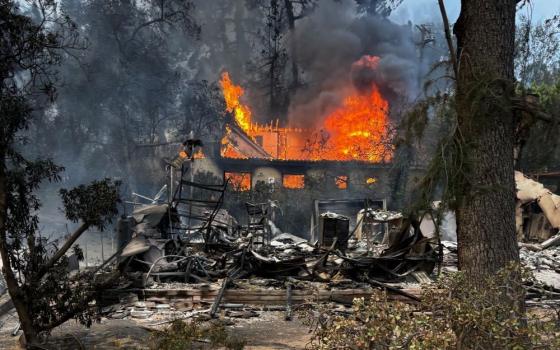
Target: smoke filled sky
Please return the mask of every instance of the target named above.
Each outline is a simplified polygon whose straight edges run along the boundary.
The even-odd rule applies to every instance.
[[[298,60],[308,82],[307,86],[292,97],[288,114],[289,124],[307,128],[314,126],[334,109],[339,107],[343,99],[354,91],[350,78],[370,86],[374,84],[382,89],[383,95],[390,99],[397,96],[415,96],[418,89],[418,79],[422,67],[418,60],[417,49],[410,27],[396,24],[380,17],[364,17],[356,16],[354,3],[348,0],[321,2],[319,7],[309,17],[302,19],[296,31],[296,37]],[[351,66],[365,56],[380,56],[379,63],[374,71],[360,70],[360,76],[351,76]]]
[[[277,119],[294,127],[315,127],[340,106],[346,97],[373,82],[393,107],[413,101],[422,94],[423,80],[433,65],[448,54],[443,39],[439,38],[419,56],[417,31],[406,22],[441,24],[437,0],[405,0],[389,19],[358,14],[355,0],[319,0],[317,8],[298,20],[292,33],[282,18],[277,24],[282,30],[278,39],[271,39],[267,1],[225,0],[192,0],[195,8],[188,8],[189,17],[167,25],[143,25],[159,15],[159,1],[58,0],[60,5],[76,23],[80,35],[88,40],[88,48],[80,53],[80,61],[69,59],[59,68],[61,85],[48,128],[37,128],[35,139],[42,139],[48,147],[36,147],[67,167],[68,182],[81,183],[89,179],[111,176],[127,179],[130,188],[147,193],[160,189],[161,158],[169,156],[162,147],[150,147],[182,141],[181,136],[193,130],[198,137],[220,139],[221,132],[219,116],[223,114],[221,95],[215,84],[222,71],[229,71],[233,82],[245,88],[244,100],[252,109],[254,122],[267,123]],[[532,11],[535,22],[560,12],[559,0],[534,0],[519,13]],[[364,58],[379,57],[377,69],[350,70],[354,63]],[[460,0],[446,0],[451,21],[455,21],[460,9]],[[166,0],[170,12],[188,2],[180,0]],[[293,72],[298,73],[299,87],[293,90]],[[153,177],[134,175],[149,168]],[[196,33],[193,23],[200,26],[200,33]],[[295,56],[296,67],[289,61]]]
[[[405,23],[410,20],[415,23],[420,23],[433,22],[434,18],[439,18],[439,9],[437,0],[405,0],[402,5],[393,12],[391,19],[400,23]],[[530,5],[523,8],[520,12],[521,15],[532,15],[533,20],[540,21],[550,17],[556,14],[560,13],[560,2],[557,0],[532,0]],[[450,21],[455,21],[459,14],[460,8],[460,0],[446,0],[445,2]]]

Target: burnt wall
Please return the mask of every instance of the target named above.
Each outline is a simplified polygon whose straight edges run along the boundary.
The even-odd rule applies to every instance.
[[[303,161],[283,161],[260,159],[239,159],[207,158],[200,160],[196,160],[193,165],[194,172],[199,173],[202,180],[207,180],[212,177],[222,180],[225,173],[243,173],[250,174],[251,180],[251,188],[246,191],[235,191],[231,189],[226,195],[225,206],[242,224],[246,224],[245,202],[259,203],[271,200],[277,201],[281,210],[276,213],[275,222],[282,231],[291,233],[304,237],[308,237],[314,200],[366,199],[387,200],[387,208],[399,210],[404,208],[394,208],[392,201],[394,189],[393,169],[391,164],[375,164],[359,162]],[[304,175],[304,186],[300,189],[290,189],[284,187],[283,180],[284,175]],[[411,175],[408,180],[407,191],[412,189],[421,173],[421,169],[411,169]],[[340,185],[341,179],[346,179],[346,186]]]

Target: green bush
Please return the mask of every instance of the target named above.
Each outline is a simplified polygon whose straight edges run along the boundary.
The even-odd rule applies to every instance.
[[[215,348],[222,347],[226,349],[237,350],[243,349],[245,345],[245,341],[228,333],[224,325],[218,322],[213,322],[204,327],[198,320],[192,320],[187,322],[182,320],[175,320],[169,327],[164,330],[155,332],[151,337],[149,343],[150,349],[157,350],[184,350],[205,348],[204,345],[210,348]]]
[[[471,284],[459,273],[443,278],[433,285],[425,287],[421,303],[416,305],[395,301],[388,301],[386,293],[378,290],[368,301],[361,298],[354,300],[352,313],[348,315],[336,315],[326,306],[302,312],[303,321],[314,329],[310,345],[312,349],[440,349],[460,349],[459,344],[468,349],[560,349],[560,330],[556,316],[551,313],[524,313],[524,305],[518,305],[515,285],[528,277],[527,273],[515,267],[511,267],[475,286]]]

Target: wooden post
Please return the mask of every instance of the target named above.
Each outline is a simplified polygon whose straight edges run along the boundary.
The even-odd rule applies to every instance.
[[[225,277],[223,281],[221,288],[218,294],[215,299],[210,312],[210,317],[213,318],[215,317],[217,310],[218,312],[219,305],[224,294],[226,288],[229,281],[229,277]]]
[[[286,307],[285,320],[287,321],[291,321],[292,319],[292,284],[288,281],[286,288]]]

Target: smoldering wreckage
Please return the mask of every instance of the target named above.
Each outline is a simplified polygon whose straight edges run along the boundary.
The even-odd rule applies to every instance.
[[[194,318],[207,319],[219,317],[223,319],[265,317],[267,311],[282,311],[288,321],[297,305],[313,303],[329,303],[334,309],[349,313],[353,298],[370,296],[374,289],[385,289],[390,299],[415,303],[420,300],[421,285],[429,283],[440,274],[457,270],[456,248],[452,213],[445,213],[439,221],[429,213],[416,217],[405,217],[402,213],[385,210],[381,203],[364,198],[363,206],[353,218],[328,211],[316,213],[316,225],[310,240],[279,230],[272,220],[283,204],[275,201],[260,203],[244,203],[248,219],[243,224],[222,207],[228,184],[203,184],[189,180],[189,163],[197,160],[186,154],[193,154],[194,143],[188,141],[179,156],[169,162],[169,181],[154,198],[136,195],[147,203],[141,204],[135,201],[131,215],[121,217],[117,224],[118,249],[112,256],[95,269],[99,274],[119,270],[122,276],[117,285],[103,292],[102,316],[115,319],[132,319],[145,326],[157,327],[178,319]],[[517,200],[516,215],[519,242],[522,261],[534,272],[539,284],[528,286],[528,303],[539,305],[557,302],[560,298],[560,198],[537,182],[516,171]],[[1,309],[4,316],[10,312],[9,302],[5,302]],[[168,200],[160,200],[165,192],[170,194]]]
[[[417,296],[384,282],[401,281],[409,275],[426,282],[441,258],[441,245],[434,232],[423,233],[420,219],[404,217],[401,213],[384,210],[381,202],[365,199],[353,223],[351,218],[329,211],[318,213],[316,218],[317,226],[309,240],[278,229],[272,218],[281,210],[281,203],[270,200],[264,203],[244,203],[248,221],[242,224],[222,207],[228,184],[203,184],[188,180],[188,168],[177,159],[170,162],[170,171],[178,170],[174,188],[163,187],[157,197],[166,190],[172,193],[168,202],[159,203],[156,197],[150,204],[139,205],[130,216],[121,219],[118,224],[119,244],[121,248],[114,256],[117,268],[123,271],[126,281],[117,289],[110,291],[120,294],[130,291],[142,291],[143,296],[181,295],[192,304],[211,304],[210,315],[214,316],[221,305],[301,303],[310,297],[325,301],[337,300],[348,305],[356,294],[363,295],[371,286],[385,288],[404,298],[418,300]],[[339,298],[334,290],[341,291]]]
[[[286,319],[291,319],[292,305],[312,302],[333,303],[347,308],[355,297],[368,297],[376,287],[386,290],[392,298],[409,302],[419,301],[421,284],[429,283],[440,273],[457,269],[452,213],[445,213],[439,223],[429,212],[417,217],[405,217],[402,213],[385,210],[384,202],[364,198],[362,207],[351,218],[329,210],[313,212],[314,227],[308,240],[279,230],[273,220],[283,205],[273,200],[263,203],[244,203],[247,215],[246,222],[240,222],[222,207],[228,184],[204,184],[190,181],[188,162],[184,162],[184,154],[171,161],[170,174],[175,174],[168,183],[170,196],[167,202],[159,204],[156,197],[151,203],[137,206],[131,215],[118,221],[120,249],[115,256],[116,266],[126,277],[122,284],[108,293],[121,303],[105,309],[115,317],[157,318],[166,305],[175,305],[175,310],[186,304],[190,309],[183,317],[198,316],[216,317],[221,312],[228,317],[252,317],[260,315],[254,310],[264,310],[276,307],[286,311]],[[528,286],[532,303],[539,303],[544,295],[547,299],[560,297],[559,275],[560,271],[560,198],[539,183],[516,171],[518,236],[523,260],[534,272],[542,285]],[[194,154],[193,143],[187,144],[187,154]],[[123,310],[123,302],[134,307]]]

